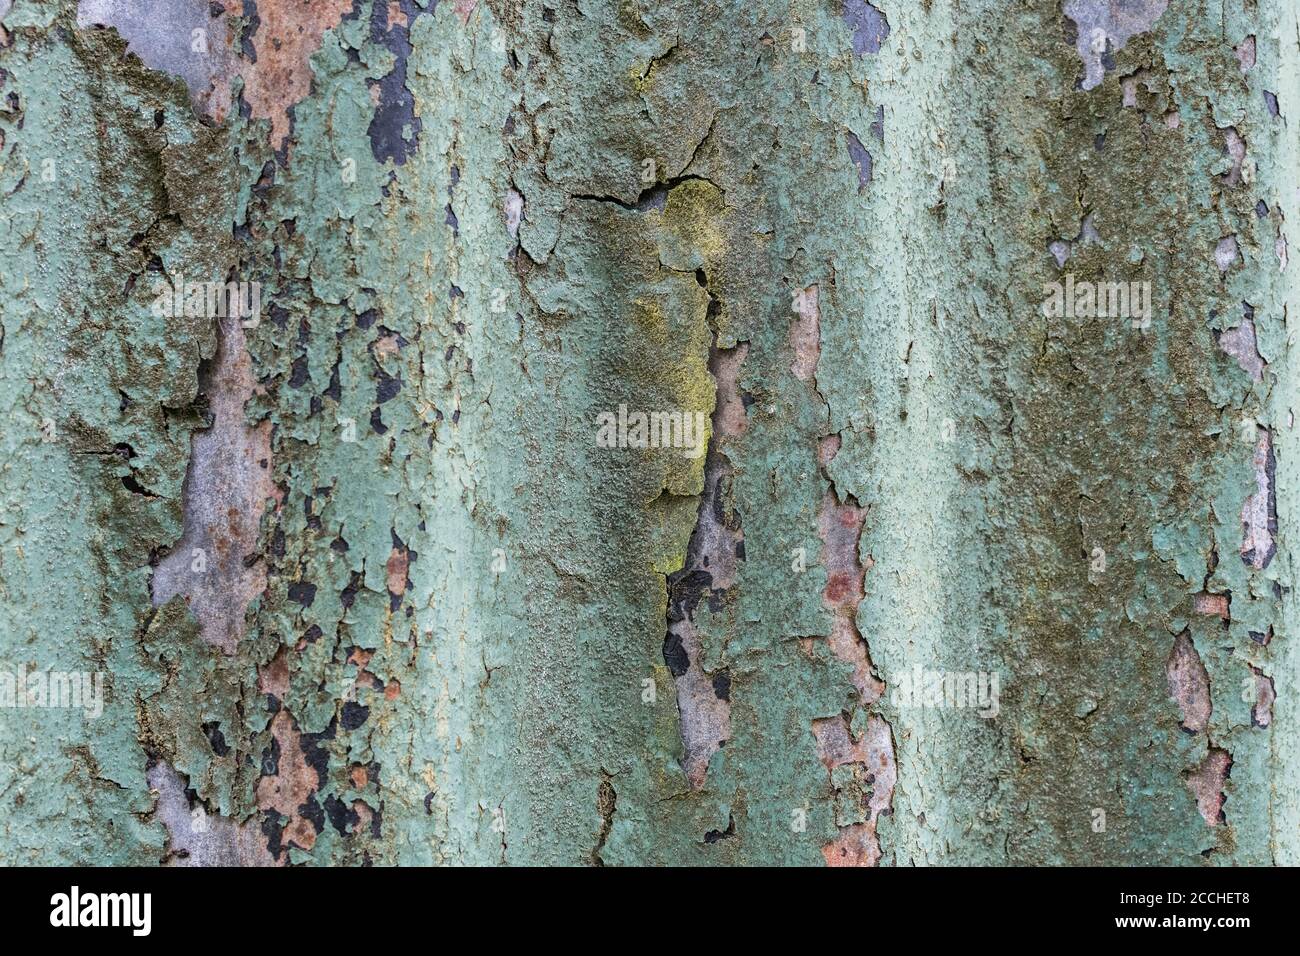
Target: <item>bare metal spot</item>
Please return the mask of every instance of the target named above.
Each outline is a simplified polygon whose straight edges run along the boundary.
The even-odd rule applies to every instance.
[[[815,373],[820,356],[820,318],[818,298],[819,286],[814,284],[799,292],[794,298],[794,307],[797,317],[791,327],[790,340],[795,357],[790,370],[800,381],[809,381]]]
[[[1251,318],[1245,317],[1240,325],[1219,335],[1218,344],[1224,352],[1235,359],[1240,367],[1250,375],[1253,380],[1261,381],[1266,364],[1258,351],[1254,324]]]
[[[524,216],[524,197],[514,189],[509,189],[504,206],[509,234],[513,238],[517,237],[519,228]]]
[[[1149,73],[1145,70],[1140,70],[1121,79],[1122,103],[1123,108],[1136,108],[1138,104],[1138,84],[1147,86],[1148,93],[1152,91],[1152,82]]]
[[[181,594],[198,622],[204,640],[231,655],[244,632],[244,615],[251,601],[266,589],[266,568],[260,560],[246,566],[246,560],[256,552],[260,521],[267,499],[279,496],[270,473],[270,421],[251,427],[244,425],[244,404],[253,396],[255,381],[241,323],[236,319],[219,319],[218,352],[202,386],[214,415],[212,428],[192,434],[190,459],[183,487],[184,530],[181,540],[155,567],[152,582],[152,600],[156,607]]]
[[[1239,260],[1239,248],[1235,234],[1222,237],[1217,243],[1214,255],[1216,264],[1221,272],[1226,272]]]
[[[1226,821],[1223,810],[1226,799],[1223,790],[1232,765],[1232,759],[1226,750],[1212,746],[1201,764],[1186,774],[1186,783],[1196,799],[1199,811],[1208,826],[1217,827]]]
[[[409,552],[406,548],[393,547],[386,565],[386,576],[387,588],[391,595],[399,597],[405,593],[408,582]]]
[[[251,40],[256,53],[256,62],[243,62],[241,68],[244,84],[243,94],[254,118],[271,120],[271,147],[281,150],[290,133],[289,110],[308,96],[311,90],[312,74],[310,58],[320,47],[324,33],[339,24],[343,16],[353,8],[353,0],[259,0],[256,11],[261,22]]]
[[[1231,169],[1220,177],[1220,182],[1227,187],[1235,187],[1243,181],[1243,165],[1246,154],[1246,144],[1235,127],[1230,126],[1222,129],[1225,139],[1225,148],[1232,161]]]
[[[286,697],[289,689],[290,678],[288,656],[288,648],[281,647],[271,661],[260,669],[258,675],[258,693],[270,694],[283,701]]]
[[[818,442],[818,462],[820,466],[824,467],[830,463],[838,454],[842,444],[841,436],[837,433],[825,436]]]
[[[879,52],[882,42],[890,35],[890,26],[884,13],[867,0],[843,0],[842,20],[852,29],[851,45],[855,56],[860,57],[866,54],[875,54]]]
[[[1223,620],[1230,620],[1230,603],[1227,595],[1207,593],[1200,593],[1194,597],[1194,608],[1197,613],[1218,617]]]
[[[239,824],[229,818],[210,813],[198,804],[191,806],[187,793],[187,783],[168,763],[158,762],[146,772],[148,787],[157,795],[155,818],[166,828],[168,836],[168,854],[163,863],[170,866],[273,866],[277,863],[268,850],[265,838],[254,820]]]
[[[1273,480],[1275,464],[1271,440],[1271,432],[1267,429],[1259,429],[1259,436],[1252,458],[1256,482],[1256,491],[1248,496],[1242,508],[1243,539],[1241,549],[1242,561],[1258,571],[1266,568],[1274,556],[1276,549],[1273,535],[1277,529],[1276,501]]]
[[[1066,262],[1070,258],[1072,251],[1070,242],[1063,239],[1058,239],[1051,242],[1048,247],[1059,268],[1063,268]]]
[[[1095,225],[1094,217],[1090,214],[1081,219],[1079,233],[1071,239],[1067,237],[1062,237],[1050,243],[1048,248],[1056,261],[1059,268],[1063,268],[1065,264],[1072,256],[1076,245],[1093,245],[1101,243],[1101,236]]]
[[[476,7],[478,0],[456,0],[454,7],[455,13],[461,18],[463,26],[467,24],[469,19]]]
[[[675,681],[684,751],[682,766],[688,782],[693,789],[702,788],[711,759],[731,736],[730,701],[717,693],[713,676],[708,674],[700,663],[703,647],[692,620],[686,619],[675,625],[673,633],[690,662],[685,674],[675,675]]]
[[[846,131],[846,143],[851,160],[857,168],[857,173],[860,193],[873,180],[874,161],[871,154],[852,131]]]
[[[1270,726],[1272,718],[1272,707],[1276,697],[1274,682],[1272,677],[1264,675],[1258,668],[1251,667],[1254,676],[1256,691],[1256,702],[1251,713],[1253,725],[1262,728],[1266,728]]]
[[[744,434],[748,423],[738,379],[749,345],[740,342],[734,349],[712,349],[709,367],[716,384],[713,432],[705,462],[704,487],[683,567],[667,577],[668,608],[664,658],[674,676],[684,753],[681,765],[690,786],[696,790],[704,786],[709,763],[731,735],[730,674],[725,669],[708,672],[704,665],[704,646],[694,622],[698,607],[722,601],[736,582],[739,562],[744,558],[744,534],[739,517],[729,505],[732,469],[725,453],[725,443]]]
[[[829,646],[833,654],[853,668],[852,680],[864,704],[873,703],[881,697],[885,685],[873,675],[867,644],[859,632],[856,621],[857,610],[864,595],[865,570],[859,558],[859,542],[865,520],[865,511],[853,505],[839,503],[833,490],[827,490],[818,517],[820,535],[823,542],[823,562],[828,576],[821,603],[833,614]]]
[[[1182,728],[1195,733],[1203,731],[1207,728],[1212,711],[1208,673],[1195,649],[1188,632],[1184,631],[1176,638],[1166,664],[1167,677],[1170,694],[1180,707]]]
[[[184,78],[196,111],[222,121],[229,103],[228,84],[232,62],[225,20],[212,14],[208,0],[80,0],[76,15],[78,28],[113,27],[127,42],[128,52],[138,56],[146,66]]]
[[[897,778],[897,769],[891,730],[884,720],[875,716],[870,717],[861,738],[855,740],[848,722],[842,714],[832,718],[814,720],[812,726],[818,755],[836,785],[837,818],[839,831],[835,839],[822,847],[823,856],[829,866],[875,866],[881,855],[877,833],[878,818],[890,811]],[[849,768],[847,776],[840,768]]]
[[[710,371],[716,382],[716,395],[714,432],[722,438],[736,438],[746,433],[749,424],[742,391],[739,385],[740,369],[748,354],[749,344],[741,341],[734,349],[716,349],[710,360]]]
[[[1108,67],[1107,61],[1112,54],[1123,48],[1132,37],[1150,30],[1169,5],[1167,0],[1065,0],[1063,13],[1076,23],[1077,30],[1076,49],[1084,65],[1085,73],[1081,86],[1083,90],[1091,90],[1100,84]]]
[[[320,787],[319,774],[306,759],[302,746],[302,736],[286,709],[281,709],[272,720],[271,732],[279,748],[279,759],[274,774],[261,777],[255,785],[255,799],[259,809],[275,811],[288,819],[283,835],[286,842],[295,842],[301,849],[309,850],[314,846],[316,831],[311,821],[300,816],[299,810]]]
[[[1234,50],[1242,73],[1247,73],[1256,65],[1256,39],[1255,35],[1248,35]]]

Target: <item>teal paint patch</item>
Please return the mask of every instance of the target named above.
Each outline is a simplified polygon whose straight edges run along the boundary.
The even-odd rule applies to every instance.
[[[6,13],[0,182],[5,200],[0,388],[7,472],[0,479],[4,663],[105,673],[104,717],[47,708],[0,724],[0,825],[6,862],[152,863],[218,859],[288,863],[1008,863],[1269,863],[1296,859],[1294,652],[1289,516],[1298,512],[1286,310],[1297,307],[1284,223],[1297,221],[1296,149],[1259,91],[1274,93],[1282,116],[1299,95],[1291,9],[1170,10],[1114,54],[1115,66],[1085,92],[1060,4],[893,3],[879,53],[856,57],[840,9],[726,3],[704,22],[677,9],[585,3],[573,10],[438,7],[409,18],[403,87],[384,100],[398,62],[370,2],[328,18],[277,92],[251,72],[231,82],[248,107],[211,126],[192,116],[185,83],[142,66],[110,30],[81,30],[56,5],[30,0]],[[725,675],[730,731],[694,787],[683,768],[682,702],[663,654],[671,577],[685,567],[707,482],[705,463],[666,449],[598,446],[597,418],[620,407],[734,415],[717,505],[740,518],[746,552],[730,586],[695,609],[702,675]],[[187,570],[185,476],[205,466],[194,445],[225,430],[266,433],[270,486],[237,508],[245,536],[232,565],[263,568],[266,587],[222,614],[238,641],[205,642],[215,612],[154,586]],[[153,279],[174,274],[260,281],[263,319],[246,333],[247,393],[211,392],[223,342],[215,322],[155,315]],[[1151,324],[1042,314],[1043,287],[1069,274],[1152,282]],[[1169,687],[1169,649],[1186,629],[1213,704],[1203,730],[1189,735]],[[997,715],[902,691],[916,672],[999,677]],[[849,509],[862,594],[827,604],[845,549],[830,555],[818,520]],[[1263,523],[1277,550],[1270,561],[1243,559],[1243,507],[1260,491],[1260,431],[1272,436]],[[1259,376],[1222,346],[1250,304]],[[869,190],[844,145],[848,132],[875,129]],[[284,26],[267,0],[249,41],[264,44]],[[385,101],[400,104],[379,152],[372,131]],[[1241,262],[1223,273],[1213,251],[1230,234]],[[733,382],[709,357],[744,348]],[[209,840],[181,828],[198,808],[212,820]],[[54,151],[71,131],[94,152]],[[798,296],[817,286],[816,328]],[[1262,726],[1260,679],[1276,688]],[[1236,53],[1256,36],[1250,70]]]

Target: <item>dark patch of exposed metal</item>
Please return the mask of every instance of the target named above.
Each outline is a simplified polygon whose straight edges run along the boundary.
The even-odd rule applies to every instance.
[[[1278,533],[1278,519],[1276,490],[1277,486],[1276,471],[1276,459],[1270,431],[1270,440],[1268,444],[1265,465],[1265,470],[1268,481],[1267,512],[1267,527],[1269,534],[1269,544],[1267,552],[1263,560],[1263,567],[1267,567],[1276,553],[1276,537]]]
[[[202,729],[210,744],[211,748],[216,755],[220,757],[225,756],[231,751],[220,728],[220,721],[210,721],[202,724]]]
[[[842,13],[842,20],[852,28],[852,46],[855,56],[861,57],[865,54],[875,54],[879,52],[882,42],[890,35],[890,27],[884,13],[866,0],[845,0]]]
[[[246,22],[245,28],[240,38],[241,55],[254,65],[257,61],[256,47],[251,40],[261,25],[261,20],[254,0],[242,0],[242,15]]]
[[[342,708],[341,725],[343,729],[349,731],[358,729],[368,719],[370,708],[353,701],[347,701]]]
[[[360,822],[359,814],[350,806],[331,794],[325,798],[324,809],[330,823],[340,835],[348,835],[350,828],[356,827]]]
[[[859,192],[873,180],[873,159],[870,153],[863,145],[857,136],[849,130],[846,134],[847,146],[850,157],[858,169]]]
[[[371,20],[371,40],[392,52],[395,60],[392,70],[384,77],[372,82],[379,88],[379,99],[368,132],[375,160],[382,163],[390,159],[397,165],[403,165],[408,157],[415,152],[422,127],[421,119],[415,113],[414,97],[407,87],[407,65],[411,53],[410,30],[418,17],[432,11],[420,7],[412,0],[392,0],[392,3],[375,2]],[[402,12],[405,23],[389,23],[389,9],[394,6]]]

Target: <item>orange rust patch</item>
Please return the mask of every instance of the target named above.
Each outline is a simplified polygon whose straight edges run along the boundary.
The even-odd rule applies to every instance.
[[[368,769],[362,765],[358,764],[352,766],[350,770],[350,779],[355,789],[364,789],[368,784]]]
[[[386,566],[388,591],[394,596],[400,596],[405,593],[408,581],[409,553],[405,548],[400,549],[394,548],[391,553]]]
[[[304,850],[312,850],[317,835],[314,825],[309,821],[298,816],[288,824],[283,831],[282,838],[284,842],[294,844]]]
[[[740,342],[733,349],[717,351],[710,362],[710,370],[716,382],[716,405],[714,415],[714,422],[720,438],[735,438],[744,434],[748,426],[748,417],[739,383],[740,368],[746,359],[749,349],[748,343]]]
[[[836,838],[831,842],[822,847],[821,851],[828,866],[835,867],[871,867],[877,863],[881,855],[875,829],[875,823],[855,824],[841,828]]]
[[[385,699],[391,701],[396,700],[401,695],[401,686],[399,681],[393,679],[385,686],[384,693]]]
[[[1216,616],[1223,620],[1229,620],[1230,615],[1228,595],[1201,593],[1194,597],[1194,608],[1197,613]]]
[[[313,824],[299,815],[298,810],[320,786],[319,774],[306,760],[301,745],[301,734],[286,710],[281,709],[272,720],[271,733],[279,746],[280,754],[276,774],[259,778],[255,788],[255,799],[259,809],[275,811],[288,819],[284,832],[284,839],[307,851],[314,845],[316,834]]]
[[[240,65],[245,87],[243,93],[254,118],[270,120],[272,125],[270,142],[274,149],[282,149],[291,131],[290,109],[310,93],[312,74],[310,58],[320,47],[324,33],[339,24],[344,14],[353,8],[353,0],[259,0],[257,7],[260,24],[251,41],[256,52],[256,63],[245,62]]]
[[[287,695],[290,679],[287,649],[282,647],[271,661],[260,670],[258,676],[258,688],[260,693],[271,694],[282,701]]]
[[[835,656],[853,667],[853,682],[864,704],[874,703],[883,694],[884,686],[873,674],[868,649],[857,628],[856,613],[864,594],[865,569],[858,556],[859,540],[865,520],[865,511],[857,506],[840,504],[832,491],[827,491],[819,515],[819,531],[824,544],[823,561],[828,577],[822,604],[834,614],[829,645]]]
[[[1194,770],[1187,773],[1186,778],[1187,784],[1196,799],[1199,812],[1208,826],[1216,827],[1225,822],[1223,810],[1226,799],[1223,790],[1232,765],[1232,759],[1228,752],[1219,748],[1210,748],[1202,763]]]

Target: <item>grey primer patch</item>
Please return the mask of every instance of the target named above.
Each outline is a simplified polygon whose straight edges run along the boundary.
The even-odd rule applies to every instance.
[[[865,0],[845,0],[841,19],[852,28],[852,48],[855,56],[861,57],[865,54],[875,54],[879,52],[882,42],[890,35],[890,28],[884,13]]]
[[[1258,351],[1255,327],[1253,321],[1253,310],[1247,305],[1247,311],[1240,325],[1230,330],[1220,333],[1217,338],[1219,347],[1227,354],[1235,359],[1240,367],[1249,374],[1254,381],[1261,381],[1266,363]]]
[[[209,0],[79,0],[76,20],[78,28],[113,27],[128,43],[127,50],[138,57],[146,66],[184,78],[196,110],[207,114],[214,84],[230,74],[225,19],[211,14]]]
[[[1112,55],[1124,47],[1132,37],[1148,31],[1167,8],[1169,0],[1065,0],[1063,11],[1077,26],[1076,48],[1086,70],[1081,85],[1082,90],[1090,90],[1101,84],[1106,70],[1113,69]]]
[[[874,120],[870,127],[871,134],[879,143],[883,144],[884,140],[884,107],[882,105],[877,107]]]
[[[1166,672],[1170,695],[1177,703],[1181,714],[1181,726],[1189,733],[1199,733],[1207,728],[1212,712],[1209,677],[1187,631],[1178,635],[1166,663]]]
[[[1275,688],[1273,678],[1265,675],[1257,668],[1251,667],[1254,676],[1256,688],[1256,701],[1251,713],[1253,727],[1266,728],[1271,725],[1272,717],[1272,708],[1276,698]]]
[[[200,387],[208,397],[213,419],[212,427],[192,433],[190,459],[182,489],[184,528],[181,540],[154,568],[151,596],[156,607],[180,595],[200,624],[204,640],[231,655],[244,632],[244,615],[250,603],[266,589],[267,572],[264,563],[252,557],[256,553],[260,522],[267,500],[278,495],[270,473],[270,421],[250,427],[245,424],[244,404],[252,397],[256,382],[239,320],[220,320],[217,356],[200,372]]]
[[[845,134],[850,157],[857,167],[858,172],[859,192],[873,179],[873,158],[869,152],[854,133],[850,131]]]
[[[415,113],[414,97],[407,87],[407,68],[412,49],[410,30],[416,18],[429,12],[416,5],[414,0],[395,0],[389,3],[375,3],[371,20],[371,41],[392,51],[395,61],[392,70],[384,77],[371,83],[379,88],[379,99],[368,133],[375,160],[382,163],[391,158],[396,165],[402,165],[417,147],[423,121]],[[396,14],[389,23],[390,10]]]
[[[712,612],[722,612],[727,593],[736,582],[739,561],[744,561],[744,536],[739,515],[726,506],[733,471],[718,443],[742,434],[746,423],[737,380],[749,347],[743,342],[733,349],[712,349],[710,368],[717,384],[717,402],[713,416],[713,435],[706,458],[704,484],[695,528],[690,539],[683,568],[669,575],[666,582],[668,595],[667,629],[663,649],[664,659],[675,680],[684,753],[681,765],[692,790],[703,787],[710,761],[731,736],[730,674],[724,667],[709,675],[702,664],[704,647],[695,625],[696,612],[702,602]]]
[[[1241,512],[1243,531],[1241,554],[1243,562],[1255,570],[1262,570],[1268,566],[1276,552],[1274,536],[1278,529],[1276,508],[1275,475],[1276,462],[1271,441],[1271,431],[1260,427],[1258,442],[1251,460],[1255,476],[1256,491],[1247,497]]]
[[[269,852],[257,826],[250,823],[240,825],[228,818],[206,812],[197,803],[193,806],[184,780],[168,763],[159,762],[147,770],[146,779],[150,789],[157,795],[155,818],[167,829],[169,853],[162,863],[172,866],[274,866],[276,862]]]

